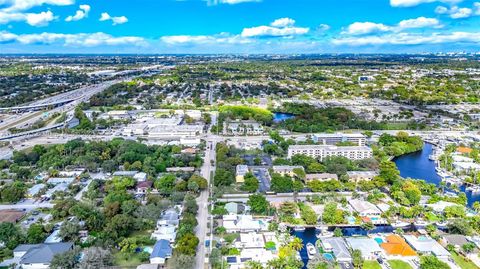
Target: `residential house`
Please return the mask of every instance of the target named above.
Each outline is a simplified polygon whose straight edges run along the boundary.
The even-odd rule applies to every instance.
[[[60,178],[59,176],[58,178],[52,177],[54,178],[49,178],[47,181],[47,183],[53,185],[66,184],[68,186],[76,179],[73,177]]]
[[[133,177],[137,182],[143,182],[147,180],[147,174],[143,172],[138,172],[140,173],[136,173]]]
[[[26,196],[27,198],[31,198],[35,197],[39,194],[41,190],[42,190],[47,186],[44,184],[37,184],[28,189]]]
[[[294,177],[295,175],[294,170],[299,169],[303,171],[305,169],[301,166],[293,166],[283,165],[281,166],[274,166],[272,167],[273,173],[275,173],[279,174],[283,176],[287,175],[291,177]]]
[[[348,202],[354,211],[355,211],[362,217],[379,216],[381,215],[381,211],[374,205],[370,202],[358,199],[352,199],[348,201]]]
[[[14,249],[14,258],[18,258],[18,265],[23,269],[44,269],[49,268],[52,260],[55,255],[65,253],[73,248],[73,243],[69,242],[64,243],[54,243],[32,244],[22,244],[18,246]]]
[[[456,234],[447,234],[443,236],[441,240],[446,245],[450,245],[454,246],[457,251],[461,251],[463,246],[464,245],[470,243],[464,235]]]
[[[394,234],[393,234],[386,237],[386,242],[382,243],[381,246],[383,248],[387,255],[404,257],[417,256],[417,254],[412,248],[403,238],[398,235]]]
[[[439,258],[448,258],[452,255],[435,240],[429,237],[425,236],[421,236],[417,237],[413,235],[404,235],[404,237],[407,243],[415,250],[419,253],[424,254],[431,254]]]
[[[328,252],[333,252],[333,253],[335,257],[338,262],[352,262],[352,257],[345,241],[342,237],[330,237],[326,238],[322,238],[320,239],[323,250],[327,251]]]
[[[160,220],[160,221],[164,221],[166,223],[170,225],[178,226],[179,224],[180,219],[179,214],[175,209],[168,209],[161,215]]]
[[[349,181],[354,182],[366,181],[370,181],[374,179],[377,175],[378,177],[378,172],[374,171],[348,171],[347,174]]]
[[[374,239],[370,238],[361,238],[351,237],[345,239],[347,243],[348,246],[352,249],[356,250],[360,250],[362,254],[362,257],[366,260],[372,260],[376,259],[377,255],[381,254],[382,250],[378,244]]]
[[[164,221],[157,221],[157,226],[153,233],[151,234],[151,238],[157,240],[166,240],[171,243],[175,242],[176,234],[176,228],[177,226],[169,224],[168,224]]]
[[[226,204],[225,204],[224,208],[226,209],[228,213],[235,214],[241,214],[245,212],[247,207],[247,206],[241,203],[230,202]]]
[[[226,229],[227,233],[244,232],[255,232],[264,231],[268,230],[268,222],[261,220],[254,220],[252,215],[242,215],[230,214],[223,216],[223,227]]]
[[[167,240],[161,239],[163,240],[158,240],[155,244],[152,252],[150,256],[150,263],[153,264],[161,264],[161,265],[165,264],[166,260],[172,256],[172,247],[170,246],[170,242]]]
[[[141,181],[136,184],[136,193],[139,194],[145,194],[152,188],[153,184],[153,182],[151,181]]]

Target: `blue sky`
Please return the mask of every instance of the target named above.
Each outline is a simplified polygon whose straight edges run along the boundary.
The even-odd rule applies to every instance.
[[[397,53],[466,51],[475,52],[480,51],[480,1],[464,0],[0,0],[0,53],[297,53]]]

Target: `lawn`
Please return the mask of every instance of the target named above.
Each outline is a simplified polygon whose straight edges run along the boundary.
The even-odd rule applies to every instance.
[[[460,266],[460,268],[465,269],[477,269],[478,267],[472,262],[467,260],[462,256],[458,254],[455,252],[451,252],[453,258],[456,264]]]
[[[129,267],[133,268],[143,263],[140,259],[138,254],[130,254],[119,252],[118,252],[114,254],[114,264],[122,268],[129,268]]]
[[[376,261],[365,261],[363,265],[363,269],[382,269],[382,268],[378,262]]]
[[[387,262],[390,264],[390,265],[392,269],[412,269],[412,267],[406,262],[399,260],[391,260]]]

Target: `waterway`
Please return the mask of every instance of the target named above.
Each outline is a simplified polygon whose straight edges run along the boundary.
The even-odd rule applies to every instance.
[[[438,186],[441,182],[441,178],[436,174],[434,161],[429,160],[429,156],[433,151],[433,145],[425,142],[423,149],[420,151],[404,155],[394,159],[394,163],[395,162],[400,172],[400,175],[404,178],[420,179],[424,180],[429,183],[432,183]],[[476,201],[480,201],[480,194],[471,195],[473,194],[469,191],[465,191],[465,187],[459,188],[467,194],[468,204],[470,206]]]

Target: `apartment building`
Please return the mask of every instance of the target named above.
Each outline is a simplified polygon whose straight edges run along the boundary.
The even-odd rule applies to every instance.
[[[291,145],[288,149],[288,158],[298,154],[306,155],[314,158],[322,160],[327,157],[334,156],[340,156],[345,157],[352,160],[356,160],[365,159],[373,157],[373,152],[369,147],[363,146],[349,146],[343,147],[324,145]]]

